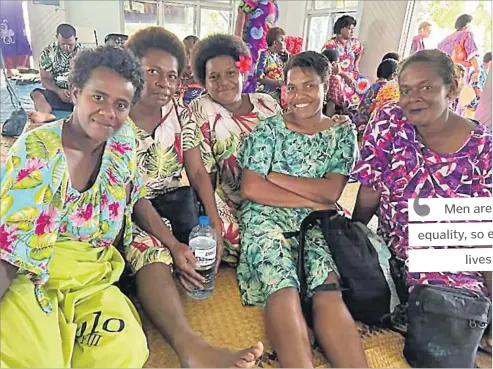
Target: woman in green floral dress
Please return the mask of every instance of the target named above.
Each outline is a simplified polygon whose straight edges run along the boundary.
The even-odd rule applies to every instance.
[[[299,284],[296,268],[298,243],[296,238],[286,238],[283,233],[299,230],[302,220],[313,210],[334,208],[344,188],[358,155],[355,127],[347,117],[325,117],[322,112],[325,88],[330,71],[328,62],[320,53],[306,52],[293,57],[286,67],[287,99],[290,112],[266,119],[246,138],[238,161],[243,171],[241,192],[245,200],[239,213],[241,245],[240,263],[237,272],[243,303],[249,305],[266,306],[266,322],[268,335],[283,367],[313,367],[313,361],[306,323],[302,314],[298,292]],[[316,228],[307,233],[305,264],[309,292],[313,298],[314,331],[319,343],[327,357],[335,367],[367,367],[366,361],[360,338],[353,320],[338,291],[313,292],[318,286],[338,282],[338,272],[320,229]]]
[[[237,266],[239,253],[239,233],[236,212],[242,201],[240,194],[240,185],[241,171],[236,161],[243,139],[261,122],[268,117],[276,115],[281,109],[278,103],[269,95],[260,93],[242,94],[244,78],[247,72],[253,68],[248,48],[240,38],[234,36],[218,34],[205,38],[197,43],[192,54],[192,63],[195,75],[200,84],[206,88],[208,94],[193,101],[190,105],[194,121],[200,128],[203,138],[201,145],[202,156],[206,170],[210,173],[216,188],[215,197],[223,228],[224,246],[223,261],[233,266]]]

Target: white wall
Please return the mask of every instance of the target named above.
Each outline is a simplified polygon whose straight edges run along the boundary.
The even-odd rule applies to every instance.
[[[365,1],[363,8],[359,33],[360,40],[363,44],[365,48],[360,64],[360,70],[364,75],[369,76],[372,80],[376,80],[376,70],[384,54],[391,51],[398,51],[399,49],[402,32],[408,4],[409,1]]]
[[[283,28],[285,30],[287,35],[303,37],[304,27],[305,15],[307,0],[283,0],[278,2],[280,12],[279,17],[278,26]]]
[[[110,33],[120,33],[123,29],[123,22],[120,5],[120,1],[114,0],[82,1],[72,0],[66,2],[67,22],[71,24],[77,29],[79,39],[82,43],[89,44],[95,44],[94,33],[96,29],[99,44],[104,43],[105,36]]]

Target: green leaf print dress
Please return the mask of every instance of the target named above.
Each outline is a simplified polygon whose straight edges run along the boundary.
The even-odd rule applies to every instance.
[[[359,156],[355,126],[348,121],[331,127],[324,131],[311,135],[297,133],[286,128],[282,114],[264,120],[246,139],[238,160],[240,167],[267,176],[271,171],[296,177],[313,178],[324,178],[330,173],[337,173],[348,176]],[[240,262],[237,273],[243,303],[249,305],[264,306],[269,296],[275,292],[287,287],[300,288],[296,270],[296,263],[298,243],[296,238],[286,239],[283,233],[298,230],[302,221],[312,210],[307,208],[284,208],[268,206],[245,200],[239,213],[241,246]],[[308,287],[310,294],[318,286],[323,284],[330,272],[338,272],[326,245],[320,229],[316,228],[307,233],[305,261]]]

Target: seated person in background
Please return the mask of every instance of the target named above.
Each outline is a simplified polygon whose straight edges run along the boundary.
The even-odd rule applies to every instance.
[[[289,112],[265,119],[245,140],[238,161],[243,170],[241,193],[245,200],[239,212],[241,243],[240,263],[237,272],[243,305],[265,306],[266,331],[283,368],[309,368],[314,366],[307,325],[301,307],[298,289],[299,283],[296,266],[299,245],[296,237],[287,239],[283,233],[298,231],[304,218],[314,210],[333,209],[343,190],[358,155],[355,127],[346,116],[326,117],[322,111],[327,79],[330,74],[330,68],[325,57],[313,50],[292,56],[285,69]],[[313,299],[314,332],[323,351],[333,367],[345,368],[354,367],[363,368],[368,366],[359,333],[339,291],[314,291],[319,286],[338,282],[339,278],[337,268],[326,244],[320,228],[314,228],[307,233],[305,265],[309,292]]]
[[[179,93],[180,97],[185,105],[191,104],[189,103],[196,98],[201,96],[205,91],[203,87],[194,79],[193,72],[190,61],[192,51],[195,45],[199,40],[199,38],[193,35],[188,35],[190,36],[185,37],[183,41],[185,48],[187,59],[186,65],[181,78],[181,85],[179,89]]]
[[[470,78],[471,82],[471,87],[474,89],[475,95],[474,99],[465,107],[464,115],[466,118],[470,118],[474,117],[475,112],[479,103],[481,96],[483,90],[486,82],[487,76],[491,66],[492,57],[492,53],[489,52],[484,55],[482,64],[480,66],[480,73],[473,71]]]
[[[353,121],[357,128],[359,134],[363,134],[367,124],[374,110],[376,97],[381,88],[388,82],[392,80],[395,80],[398,67],[398,62],[393,59],[384,59],[377,68],[377,80],[370,88],[366,95],[362,99],[357,111],[353,117]]]
[[[145,189],[139,176],[134,133],[125,123],[131,107],[139,98],[145,83],[141,63],[133,54],[122,48],[107,45],[93,50],[82,51],[76,58],[70,76],[75,111],[69,118],[44,125],[21,136],[12,147],[0,173],[1,188],[0,249],[0,307],[2,314],[0,329],[0,366],[4,368],[111,368],[142,368],[150,353],[137,310],[115,285],[122,273],[126,260],[140,267],[137,271],[137,288],[141,305],[161,333],[176,351],[182,365],[188,367],[251,367],[262,352],[261,343],[240,353],[210,346],[188,325],[167,259],[159,246],[143,250],[132,245],[132,219],[166,245],[178,243],[145,196]],[[123,255],[115,248],[118,244],[124,249]],[[26,340],[19,332],[31,338]]]
[[[31,95],[36,111],[29,114],[29,118],[34,122],[38,123],[45,122],[55,119],[54,110],[58,110],[72,112],[73,106],[68,86],[68,77],[71,67],[72,59],[81,48],[81,46],[77,41],[75,28],[69,24],[61,24],[57,27],[56,34],[57,40],[43,49],[40,55],[39,63],[41,83],[45,89],[38,88],[32,91]]]
[[[400,97],[398,104],[390,103],[375,111],[375,115],[368,125],[364,135],[360,161],[356,165],[352,176],[361,183],[352,219],[367,224],[375,213],[379,218],[379,234],[395,252],[397,256],[407,262],[409,245],[408,240],[408,200],[418,196],[450,198],[459,197],[492,197],[492,138],[482,125],[457,115],[449,109],[451,101],[456,97],[459,80],[458,71],[451,58],[438,50],[429,49],[415,53],[404,62],[400,69],[398,78]],[[411,289],[415,284],[446,285],[450,287],[463,288],[491,297],[491,271],[485,272],[455,272],[407,273],[407,281]],[[491,329],[489,335],[489,346],[491,350]]]
[[[284,73],[283,71],[284,63],[281,58],[280,53],[286,50],[285,37],[285,32],[282,28],[274,27],[267,32],[266,40],[268,48],[260,51],[257,61],[255,73],[256,73],[257,85],[256,92],[266,93],[270,95],[279,102],[281,97],[281,89],[284,83],[283,79]]]
[[[328,87],[325,102],[324,113],[329,116],[336,114],[340,114],[346,111],[347,105],[348,105],[345,100],[344,88],[346,81],[351,84],[352,81],[348,75],[341,71],[339,64],[339,54],[337,49],[325,49],[322,53],[329,61],[331,72],[328,78]]]

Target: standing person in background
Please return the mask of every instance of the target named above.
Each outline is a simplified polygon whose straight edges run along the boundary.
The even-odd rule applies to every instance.
[[[412,40],[411,51],[410,49],[410,54],[414,54],[414,53],[425,49],[424,39],[428,38],[431,32],[431,27],[432,27],[431,23],[425,21],[421,23],[420,24],[418,28],[418,35],[414,36]]]
[[[370,81],[364,76],[359,73],[359,64],[361,55],[363,51],[363,46],[359,40],[354,36],[354,30],[357,23],[353,17],[345,15],[337,19],[333,29],[335,36],[326,43],[323,49],[337,49],[339,53],[339,62],[341,70],[351,77],[353,83],[346,83],[344,92],[347,100],[352,107],[357,108],[361,100],[361,98],[368,90],[370,86]]]
[[[29,67],[30,63],[29,59],[32,55],[32,51],[27,36],[23,16],[22,2],[18,1],[2,1],[0,4],[1,23],[0,25],[1,29],[0,46],[5,63],[7,74],[10,77],[12,73],[11,70],[20,67]]]
[[[467,14],[463,14],[456,19],[455,26],[456,31],[455,31],[438,44],[438,49],[448,55],[454,62],[462,65],[468,69],[472,67],[476,73],[472,83],[479,77],[480,67],[478,59],[479,55],[478,49],[471,31],[470,30],[470,25],[473,19],[471,15]]]
[[[235,30],[235,35],[243,39],[250,51],[253,66],[256,65],[260,50],[267,49],[268,45],[266,39],[268,31],[277,24],[279,16],[279,8],[277,0],[240,0],[238,8]],[[249,93],[255,92],[257,83],[253,72],[247,75],[248,79],[245,83],[243,93]]]
[[[71,24],[61,24],[57,27],[56,34],[56,41],[44,48],[41,52],[39,64],[41,81],[44,89],[38,88],[31,92],[31,97],[35,106],[36,112],[30,113],[29,117],[33,121],[39,123],[54,120],[55,116],[52,112],[56,110],[71,112],[73,107],[68,86],[68,78],[71,67],[72,60],[78,51],[83,48],[77,41],[76,30]]]
[[[482,94],[491,65],[492,57],[492,53],[488,51],[483,58],[483,62],[480,67],[479,77],[474,75],[478,72],[474,72],[471,76],[471,87],[474,89],[475,95],[474,99],[465,107],[465,117],[470,118],[474,117],[475,112],[477,108]]]

